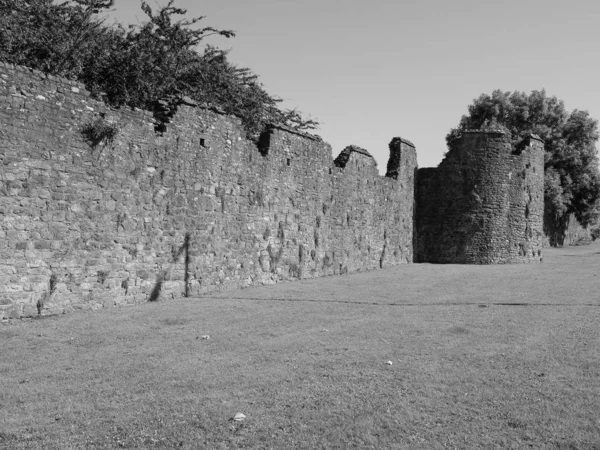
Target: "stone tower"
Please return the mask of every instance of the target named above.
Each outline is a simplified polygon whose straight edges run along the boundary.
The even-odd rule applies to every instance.
[[[510,135],[502,131],[475,131],[464,131],[437,168],[420,169],[417,176],[416,261],[421,262],[479,264],[541,262],[544,201],[544,152],[543,143],[537,136],[531,135],[517,145],[511,144]]]

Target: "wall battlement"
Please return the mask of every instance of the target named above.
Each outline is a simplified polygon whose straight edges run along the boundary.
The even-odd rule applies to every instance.
[[[509,206],[493,216],[497,234],[480,235],[483,240],[493,235],[497,242],[517,223],[525,235],[522,252],[535,254],[538,225],[538,180],[529,167],[522,182],[521,166],[528,157],[543,179],[543,152],[540,172],[535,141],[519,155],[505,152],[503,138],[477,137],[465,141],[464,148],[437,169],[420,170],[424,180],[415,196],[417,167],[415,147],[401,137],[392,139],[386,177],[378,174],[376,162],[367,151],[351,145],[334,161],[330,146],[317,137],[275,126],[265,132],[257,144],[246,139],[240,119],[182,104],[161,133],[154,131],[157,124],[152,112],[125,108],[114,110],[93,99],[81,84],[0,62],[0,318],[66,313],[76,309],[93,309],[179,296],[195,296],[217,290],[369,270],[413,261],[450,244],[432,244],[435,228],[423,228],[423,240],[414,234],[415,227],[435,217],[434,205],[442,205],[446,197],[432,190],[448,183],[483,180],[492,165],[500,181],[479,196],[507,188]],[[109,139],[94,141],[84,132],[91,124],[111,126],[117,133]],[[485,156],[467,148],[483,143],[498,156]],[[493,257],[473,262],[515,261],[496,249]],[[465,172],[468,160],[481,163],[473,174]],[[459,165],[465,174],[462,178],[449,175]],[[529,187],[533,201],[519,197]],[[519,222],[519,214],[529,216],[528,221]],[[438,214],[454,217],[447,208]],[[450,233],[441,241],[449,243],[454,234]],[[476,220],[487,214],[482,207]]]
[[[373,158],[352,151],[342,168],[334,164],[330,146],[315,137],[273,126],[257,145],[246,139],[239,119],[182,104],[162,134],[156,134],[152,112],[126,109],[113,110],[90,98],[83,86],[21,67],[0,64],[0,312],[1,317],[68,312],[73,309],[92,309],[182,295],[193,296],[221,289],[369,270],[412,261],[415,152],[403,155],[407,180],[380,177]],[[80,131],[97,119],[119,126],[114,141],[91,146]]]

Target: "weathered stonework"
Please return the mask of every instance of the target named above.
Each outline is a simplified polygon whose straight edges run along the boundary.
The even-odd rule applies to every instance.
[[[530,262],[541,261],[543,234],[544,149],[542,141],[534,135],[514,147],[510,144],[510,137],[501,131],[466,131],[437,168],[427,168],[418,170],[416,234],[416,262],[484,264]]]
[[[178,296],[194,296],[217,290],[368,270],[414,261],[476,263],[528,262],[541,260],[543,200],[543,144],[533,136],[514,149],[503,132],[467,132],[437,168],[417,170],[415,146],[400,137],[392,139],[386,177],[379,176],[375,161],[367,150],[349,145],[334,161],[330,146],[317,137],[274,125],[263,133],[257,144],[247,139],[238,119],[182,101],[175,109],[166,103],[154,113],[124,108],[115,111],[92,99],[82,85],[27,69],[0,63],[0,319],[68,312],[75,309],[92,309]]]
[[[413,261],[414,175],[417,157],[412,145],[391,146],[392,157],[397,165],[394,177],[379,177],[374,159],[366,152],[350,147],[341,166],[334,163],[329,145],[318,138],[275,126],[265,132],[257,145],[246,139],[239,119],[182,104],[168,122],[157,123],[151,112],[127,109],[113,110],[92,99],[82,85],[21,67],[0,64],[0,318],[69,312],[74,309],[91,309],[184,295],[193,296],[220,289],[368,270]],[[117,132],[93,141],[85,131],[93,121]]]

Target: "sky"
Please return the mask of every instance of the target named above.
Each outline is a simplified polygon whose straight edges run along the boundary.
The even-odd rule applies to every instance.
[[[472,101],[482,93],[491,94],[495,89],[529,92],[546,88],[547,94],[563,100],[567,109],[587,110],[595,119],[600,119],[599,73],[600,69],[600,3],[596,0],[506,0],[499,2],[478,0],[176,0],[175,6],[188,10],[187,17],[207,16],[200,25],[235,30],[236,38],[208,37],[207,43],[230,50],[229,58],[234,64],[252,69],[269,93],[283,98],[282,108],[295,108],[321,124],[316,133],[332,146],[334,157],[348,145],[354,144],[367,149],[377,161],[380,172],[384,173],[389,155],[388,144],[393,137],[399,136],[416,144],[419,167],[437,166],[446,150],[445,135],[456,126]],[[123,24],[138,23],[145,19],[138,0],[117,0],[112,15]],[[167,2],[150,0],[148,4],[153,7]]]

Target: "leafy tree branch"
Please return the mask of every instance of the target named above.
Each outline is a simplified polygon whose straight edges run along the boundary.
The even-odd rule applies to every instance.
[[[209,37],[218,36],[229,38],[235,37],[235,31],[200,25],[207,17],[186,18],[187,10],[175,6],[175,0],[169,0],[167,4],[154,9],[145,1],[141,1],[141,8],[146,16],[146,22],[126,28],[121,25],[106,26],[100,15],[114,6],[114,0],[68,0],[60,2],[53,0],[0,0],[0,60],[29,67],[80,81],[95,95],[115,106],[125,105],[148,109],[159,99],[188,96],[199,103],[215,106],[229,114],[240,117],[249,137],[256,139],[268,123],[282,123],[300,129],[315,129],[319,123],[313,120],[305,120],[297,111],[283,111],[278,106],[280,99],[267,93],[255,74],[248,68],[238,67],[229,61],[227,52],[207,44],[203,50],[198,49]]]

